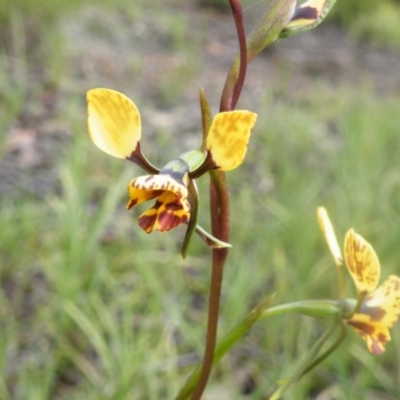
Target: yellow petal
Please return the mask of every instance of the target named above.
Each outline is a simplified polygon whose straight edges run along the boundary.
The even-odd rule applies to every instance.
[[[364,296],[375,290],[379,281],[380,273],[380,265],[379,260],[372,246],[363,238],[359,235],[355,233],[353,229],[350,229],[346,234],[344,244],[344,255],[347,267],[355,283],[358,292],[360,296]]]
[[[163,191],[161,190],[156,190],[138,189],[131,185],[135,185],[134,181],[131,181],[128,186],[128,192],[130,199],[127,204],[126,209],[128,210],[144,202],[155,198],[161,195]]]
[[[174,159],[162,169],[158,175],[152,175],[142,176],[132,180],[128,186],[128,191],[130,198],[127,207],[129,209],[143,202],[157,197],[155,205],[141,215],[138,221],[140,226],[148,233],[154,230],[165,232],[189,220],[190,216],[190,206],[187,186],[189,181],[188,176],[189,167],[187,163],[179,159]]]
[[[257,118],[257,114],[247,111],[231,111],[218,113],[213,120],[207,137],[206,146],[206,150],[209,150],[211,157],[217,168],[226,171],[231,170],[240,165],[246,153],[251,130],[255,124]]]
[[[129,158],[136,149],[141,136],[141,124],[139,111],[133,102],[123,94],[109,89],[100,88],[91,90],[87,92],[88,110],[88,127],[91,138],[97,147],[108,154],[120,158]]]
[[[398,320],[400,312],[400,278],[396,276],[392,275],[372,293],[364,299],[359,312],[368,315],[371,321],[378,322],[388,328],[392,327],[394,323]]]
[[[139,224],[147,233],[151,233],[153,230],[165,232],[189,220],[190,214],[189,210],[190,208],[189,203],[187,199],[179,199],[176,194],[169,192],[164,192],[159,198],[154,206],[150,209],[142,214],[139,219]]]
[[[158,174],[160,175],[148,175],[139,177],[132,180],[128,186],[128,192],[130,199],[127,208],[129,209],[141,203],[159,196],[164,192],[172,192],[179,200],[187,198],[188,194],[187,188],[183,182],[180,182],[170,175]]]
[[[361,337],[367,342],[367,346],[370,352],[377,355],[382,354],[385,350],[385,346],[387,342],[391,340],[390,332],[387,326],[378,322],[372,321],[366,314],[356,313],[347,321],[348,325],[352,326]]]
[[[317,210],[318,221],[327,243],[331,253],[335,261],[336,265],[341,266],[343,261],[343,259],[339,245],[331,222],[328,213],[324,207],[319,207]]]

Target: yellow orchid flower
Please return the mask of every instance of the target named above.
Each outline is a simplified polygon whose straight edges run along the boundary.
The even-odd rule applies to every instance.
[[[129,209],[145,201],[157,198],[156,203],[152,208],[141,215],[139,219],[139,224],[148,234],[154,230],[167,231],[189,220],[198,211],[189,209],[191,204],[197,205],[197,201],[190,201],[187,187],[190,181],[213,169],[218,169],[224,171],[232,170],[241,164],[245,156],[251,131],[257,119],[257,114],[244,110],[217,113],[213,119],[202,151],[196,150],[185,153],[168,163],[161,171],[149,163],[141,151],[140,143],[141,137],[141,120],[139,112],[134,103],[126,96],[118,91],[102,88],[89,90],[87,94],[88,108],[88,128],[90,136],[95,145],[106,153],[115,157],[127,159],[136,163],[150,174],[132,180],[128,186],[128,192],[130,199],[127,208]]]
[[[189,220],[190,214],[190,207],[187,190],[189,166],[182,159],[176,159],[165,166],[158,175],[153,175],[143,176],[133,179],[128,186],[128,191],[130,199],[127,205],[127,210],[141,203],[152,199],[157,198],[155,205],[140,216],[138,222],[141,227],[148,233],[154,230],[165,232]]]
[[[384,283],[378,287],[381,269],[378,257],[373,248],[362,236],[349,229],[345,236],[344,243],[344,257],[347,268],[355,284],[358,295],[358,306],[353,314],[345,319],[347,324],[355,329],[358,334],[366,341],[369,351],[375,354],[383,353],[386,343],[391,340],[389,330],[399,318],[400,310],[400,277],[390,275]],[[325,209],[321,207],[318,210],[318,218],[331,252],[336,262],[342,259],[339,247],[328,215]]]

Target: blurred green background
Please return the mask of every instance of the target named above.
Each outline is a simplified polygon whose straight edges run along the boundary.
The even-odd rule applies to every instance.
[[[146,234],[135,224],[141,210],[125,211],[127,182],[142,173],[135,165],[105,155],[92,145],[86,130],[86,90],[95,87],[108,87],[123,91],[134,100],[142,115],[143,132],[142,149],[151,161],[160,167],[183,151],[197,148],[201,142],[198,91],[203,86],[215,113],[225,77],[236,48],[234,25],[229,13],[191,1],[182,1],[4,0],[0,3],[0,400],[173,399],[203,351],[211,254],[198,237],[194,239],[185,262],[178,253],[185,227],[163,234]],[[260,114],[243,166],[228,175],[232,197],[232,249],[226,269],[219,334],[224,334],[264,297],[276,292],[275,304],[304,299],[334,298],[337,290],[335,268],[316,221],[316,208],[323,204],[331,214],[340,242],[350,226],[372,243],[382,261],[382,281],[388,274],[400,274],[400,128],[400,1],[339,0],[328,21],[314,31],[276,43],[251,64],[239,107]],[[279,381],[328,325],[299,315],[260,322],[215,368],[204,399],[266,399]],[[394,400],[400,398],[400,333],[397,325],[386,353],[378,358],[369,354],[363,341],[351,331],[341,348],[285,396],[289,400]],[[248,31],[265,5],[264,1],[243,1]],[[201,224],[208,229],[208,180],[205,176],[198,181],[202,201]],[[347,280],[347,296],[355,295],[351,280]]]

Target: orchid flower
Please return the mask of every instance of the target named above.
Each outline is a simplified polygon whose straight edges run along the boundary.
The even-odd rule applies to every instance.
[[[232,170],[240,165],[245,156],[251,131],[256,121],[257,115],[249,111],[241,111],[220,112],[214,117],[201,149],[186,152],[169,162],[160,170],[148,162],[141,150],[141,121],[140,114],[136,106],[128,97],[121,93],[110,89],[100,88],[91,90],[87,92],[88,107],[88,127],[90,136],[95,145],[107,154],[132,161],[150,174],[132,179],[128,186],[129,201],[127,205],[127,210],[148,200],[156,199],[155,205],[145,212],[139,218],[139,224],[148,234],[154,230],[164,232],[190,220],[198,212],[192,208],[197,206],[197,199],[193,199],[195,190],[189,190],[194,179],[211,170],[216,169],[224,171]]]
[[[386,343],[391,339],[389,330],[399,318],[400,310],[400,277],[391,275],[378,287],[381,269],[379,259],[372,246],[360,235],[351,229],[345,234],[344,245],[344,259],[348,270],[356,286],[358,299],[356,308],[350,315],[345,317],[345,322],[355,330],[367,343],[368,350],[376,355],[384,352]],[[318,218],[330,250],[337,265],[341,265],[343,260],[330,219],[325,209],[321,207],[318,210]]]

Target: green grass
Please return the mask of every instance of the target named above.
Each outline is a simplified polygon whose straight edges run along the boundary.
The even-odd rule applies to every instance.
[[[195,237],[185,262],[178,255],[185,228],[179,228],[167,234],[146,234],[136,225],[139,210],[125,211],[127,181],[141,173],[137,167],[99,152],[89,140],[85,125],[86,113],[83,89],[77,85],[65,88],[61,86],[60,104],[55,115],[67,125],[72,140],[58,151],[57,181],[52,190],[38,194],[34,189],[35,171],[28,171],[23,182],[0,198],[0,321],[0,400],[173,399],[203,351],[209,276],[209,252],[199,238]],[[330,213],[341,241],[347,229],[353,227],[373,244],[381,260],[383,280],[388,274],[399,274],[400,149],[398,135],[400,120],[400,98],[375,93],[372,87],[331,87],[322,80],[316,80],[302,98],[291,96],[291,88],[271,88],[266,79],[258,111],[259,117],[243,166],[228,176],[232,198],[232,248],[226,268],[219,334],[224,334],[257,303],[270,294],[276,293],[274,304],[304,299],[334,298],[336,291],[336,271],[316,221],[316,208],[324,204]],[[326,322],[298,316],[261,321],[221,362],[214,372],[206,395],[214,397],[264,399],[326,327]],[[351,331],[342,347],[287,394],[286,400],[307,399],[323,391],[329,399],[342,400],[374,399],[393,400],[400,398],[400,336],[397,325],[387,351],[381,358],[370,355],[361,339]],[[8,99],[7,112],[0,113],[0,126],[4,130],[18,122],[23,107],[36,101],[43,88],[39,85],[28,85],[24,77],[31,62],[22,44],[16,54],[24,60],[17,91],[3,90]],[[181,98],[179,92],[199,68],[192,60],[181,74],[180,66],[165,76],[154,100],[142,100],[171,107]],[[170,14],[160,22],[171,35],[173,50],[195,56],[197,51],[183,40],[189,27],[178,14],[179,28]],[[175,144],[181,139],[178,134],[172,138],[156,131],[145,143],[156,160],[176,153]],[[201,223],[208,228],[207,199],[208,178],[198,180],[202,200]],[[56,82],[66,84],[60,71],[68,72],[65,66],[44,61]],[[247,398],[242,393],[242,377],[251,377],[257,386]],[[355,295],[351,280],[347,279],[348,296]],[[0,76],[0,88],[10,84],[4,76]],[[178,77],[182,79],[177,88],[171,84]],[[6,61],[9,53],[3,52],[0,56]],[[129,15],[145,11],[131,9]]]
[[[332,19],[344,26],[352,36],[358,39],[366,39],[375,44],[385,44],[399,46],[400,0],[385,0],[380,2],[376,2],[372,0],[365,0],[361,2],[356,0],[338,0],[333,10]]]

